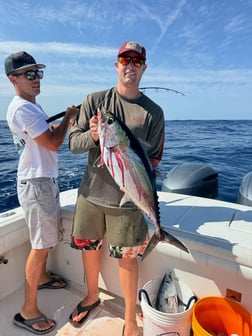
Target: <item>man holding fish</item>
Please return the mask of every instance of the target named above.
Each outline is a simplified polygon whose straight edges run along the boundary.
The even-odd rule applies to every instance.
[[[155,180],[154,176],[150,177],[151,172],[159,163],[162,157],[164,141],[164,115],[162,109],[139,90],[139,84],[146,67],[146,49],[138,43],[133,41],[124,42],[118,52],[115,68],[118,74],[117,87],[88,95],[84,101],[69,136],[69,148],[75,154],[88,152],[88,165],[83,177],[79,188],[74,219],[72,237],[72,247],[82,250],[82,255],[88,292],[87,297],[82,300],[71,314],[69,320],[76,327],[80,327],[86,320],[90,312],[100,304],[98,289],[98,277],[100,269],[100,250],[105,233],[109,246],[110,256],[118,258],[120,281],[125,300],[125,324],[121,335],[128,336],[138,336],[138,330],[136,315],[136,305],[138,286],[138,262],[137,257],[142,255],[148,243],[148,227],[142,210],[148,215],[148,207],[152,207],[155,202],[149,206],[148,199],[152,197]],[[139,208],[137,198],[147,205],[144,209]],[[128,192],[128,185],[132,186],[132,194]],[[149,176],[144,176],[149,168]],[[151,162],[150,170],[147,162]],[[141,143],[145,143],[145,150]],[[143,149],[138,152],[138,147]]]

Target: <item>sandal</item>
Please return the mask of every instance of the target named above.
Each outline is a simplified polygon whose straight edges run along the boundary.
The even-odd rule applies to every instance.
[[[49,273],[49,274],[52,279],[49,281],[45,283],[38,286],[38,289],[61,289],[66,287],[67,285],[67,281],[59,275],[53,273]],[[62,285],[53,285],[57,282],[60,282],[58,281],[65,283]]]
[[[49,325],[48,320],[46,316],[42,314],[40,317],[32,319],[24,319],[20,313],[18,313],[14,316],[13,321],[13,323],[17,326],[25,329],[35,334],[39,335],[43,335],[48,333],[52,331],[56,326],[56,321],[52,320],[54,323],[54,325],[49,327],[48,329],[44,330],[39,330],[35,329],[32,325],[36,323],[44,321],[48,323],[48,325]]]
[[[84,306],[84,308],[81,304],[82,300],[77,306],[77,311],[78,315],[83,312],[87,312],[87,313],[80,321],[76,322],[74,322],[72,318],[72,313],[69,318],[69,322],[75,327],[78,328],[82,326],[84,322],[88,317],[91,311],[95,309],[100,303],[101,302],[99,298],[94,304],[88,306]]]

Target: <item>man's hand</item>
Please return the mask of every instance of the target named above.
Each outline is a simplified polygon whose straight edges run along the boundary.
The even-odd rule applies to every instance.
[[[79,111],[79,108],[78,108],[73,105],[72,105],[68,107],[66,111],[66,117],[69,118],[68,127],[71,127],[72,126]]]
[[[99,140],[98,127],[98,119],[96,115],[92,117],[89,122],[89,125],[91,133],[92,136],[94,141],[97,142]]]

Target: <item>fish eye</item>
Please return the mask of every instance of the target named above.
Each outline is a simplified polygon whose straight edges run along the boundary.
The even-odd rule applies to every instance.
[[[114,120],[113,117],[109,117],[107,121],[109,125],[113,124]]]

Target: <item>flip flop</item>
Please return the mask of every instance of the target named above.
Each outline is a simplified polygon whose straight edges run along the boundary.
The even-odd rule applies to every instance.
[[[48,333],[52,331],[56,326],[56,321],[52,320],[54,323],[54,325],[45,330],[38,330],[32,327],[33,324],[44,321],[48,323],[48,320],[46,316],[42,314],[40,317],[32,319],[24,319],[20,313],[18,313],[14,316],[13,321],[13,323],[17,326],[25,329],[35,334],[39,335],[43,335]]]
[[[61,289],[66,287],[67,285],[67,281],[60,276],[52,273],[49,274],[52,279],[52,280],[38,286],[38,289]],[[59,282],[60,281],[65,283],[62,285],[53,285],[57,282]]]
[[[77,309],[78,315],[83,312],[87,312],[87,313],[80,321],[76,322],[74,322],[72,318],[72,314],[70,315],[69,320],[69,321],[74,327],[79,328],[80,328],[88,317],[91,311],[95,309],[100,303],[101,302],[99,298],[94,304],[87,306],[82,307],[81,302],[77,305]]]

